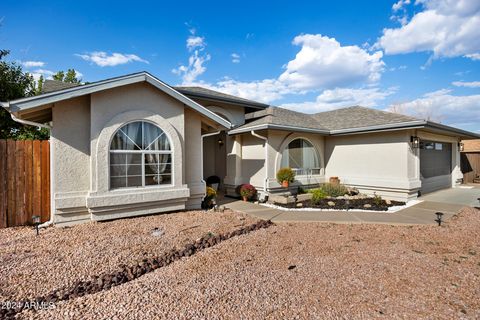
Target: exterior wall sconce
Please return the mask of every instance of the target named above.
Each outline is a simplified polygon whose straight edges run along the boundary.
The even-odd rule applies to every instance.
[[[39,233],[39,225],[41,221],[41,217],[37,215],[33,215],[32,217],[32,221],[35,227],[36,231],[36,234],[38,237]]]
[[[224,145],[224,140],[223,142],[222,138],[219,138],[217,141],[217,142],[220,148],[221,147]]]
[[[420,138],[419,138],[415,136],[411,136],[411,140],[412,148],[419,148],[420,144]]]
[[[459,142],[458,145],[459,151],[462,152],[464,151],[464,143],[463,142]]]

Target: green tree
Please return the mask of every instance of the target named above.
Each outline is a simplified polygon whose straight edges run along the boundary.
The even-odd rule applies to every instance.
[[[35,83],[33,78],[29,73],[24,73],[21,67],[14,62],[8,62],[3,59],[9,54],[9,50],[0,50],[0,101],[7,101],[14,100],[19,98],[31,96],[35,94]],[[4,108],[0,107],[0,139],[48,139],[49,134],[48,130],[44,129],[39,130],[38,128],[31,126],[26,126],[12,120],[11,116]]]
[[[35,95],[39,95],[42,94],[43,89],[44,79],[43,75],[40,75],[38,82],[37,80],[37,85],[35,91]]]
[[[51,77],[55,80],[64,82],[69,83],[80,84],[82,79],[79,79],[75,70],[73,69],[68,69],[67,72],[61,71],[59,71]]]

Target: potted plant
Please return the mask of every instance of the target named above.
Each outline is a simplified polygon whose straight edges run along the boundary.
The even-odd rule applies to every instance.
[[[287,167],[285,168],[280,168],[282,169],[278,170],[276,176],[278,184],[279,183],[283,186],[281,187],[287,188],[289,187],[289,183],[291,183],[293,182],[295,178],[295,174],[293,170],[291,168]]]
[[[205,197],[202,202],[202,208],[205,209],[209,209],[213,207],[215,203],[215,199],[217,195],[217,193],[214,189],[210,187],[206,187],[206,192]]]
[[[209,176],[206,180],[207,186],[208,186],[212,187],[215,191],[218,191],[218,189],[221,179],[217,176]]]
[[[250,184],[243,184],[240,188],[240,194],[242,197],[243,201],[247,201],[253,198],[257,192],[257,191],[254,186],[253,186]]]

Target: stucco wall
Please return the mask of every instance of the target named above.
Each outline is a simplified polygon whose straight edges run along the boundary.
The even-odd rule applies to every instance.
[[[51,133],[51,155],[53,166],[51,181],[53,188],[53,206],[52,210],[53,216],[58,221],[65,221],[83,219],[90,219],[86,206],[85,198],[90,188],[90,105],[89,96],[68,100],[57,103],[53,106],[52,111],[53,127]]]
[[[326,137],[325,159],[326,167],[326,178],[338,176],[342,183],[358,187],[363,192],[370,194],[374,192],[385,197],[394,199],[405,200],[416,196],[416,192],[420,186],[420,182],[415,175],[415,170],[409,167],[415,164],[415,157],[409,143],[410,136],[408,131],[396,131],[379,133]]]

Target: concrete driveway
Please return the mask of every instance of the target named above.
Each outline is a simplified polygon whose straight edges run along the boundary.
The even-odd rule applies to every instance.
[[[343,223],[368,223],[379,224],[402,225],[435,224],[436,212],[440,212],[444,213],[444,219],[447,220],[459,211],[466,206],[474,207],[479,205],[480,187],[474,187],[472,188],[454,188],[438,191],[421,197],[422,202],[411,207],[395,212],[372,212],[318,211],[285,211],[256,204],[240,201],[233,201],[223,204],[228,208],[250,214],[262,219],[272,220],[274,222],[320,222]]]

